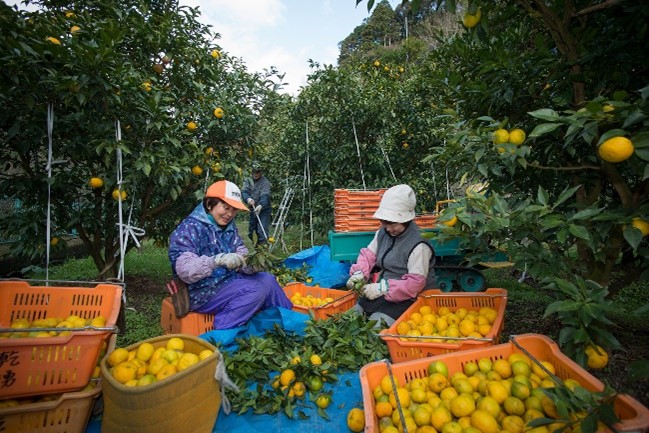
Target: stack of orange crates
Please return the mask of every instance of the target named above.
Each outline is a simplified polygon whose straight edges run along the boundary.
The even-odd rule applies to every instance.
[[[353,232],[376,231],[380,226],[379,220],[373,218],[374,213],[378,208],[382,196],[386,189],[370,190],[362,190],[334,189],[334,232]],[[433,214],[422,214],[415,217],[415,222],[421,228],[435,228],[437,217]]]
[[[12,401],[26,398],[36,400],[47,395],[49,401],[38,401],[0,408],[0,431],[24,431],[48,433],[84,433],[94,401],[102,391],[100,384],[91,389],[87,388],[91,381],[103,349],[108,346],[108,351],[114,348],[116,325],[121,304],[122,286],[112,284],[98,284],[94,287],[31,286],[27,281],[17,280],[0,280],[0,330],[0,359],[0,375],[4,384],[0,388],[0,401]],[[70,334],[47,337],[16,337],[15,332],[23,330],[10,327],[18,319],[25,319],[30,323],[35,320],[55,317],[63,319],[71,315],[87,320],[101,315],[107,319],[105,327],[78,331],[72,330]],[[52,394],[61,394],[56,399]]]
[[[323,299],[332,298],[333,302],[319,306],[306,306],[294,305],[292,310],[306,314],[312,312],[315,318],[319,320],[326,319],[335,314],[344,312],[352,308],[356,302],[356,296],[352,291],[318,287],[312,286],[308,286],[302,283],[297,282],[287,284],[283,289],[289,299],[297,293],[304,297],[310,295],[314,297]]]

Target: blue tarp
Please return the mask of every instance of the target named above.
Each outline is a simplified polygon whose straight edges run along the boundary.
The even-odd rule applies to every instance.
[[[271,415],[265,414],[255,415],[250,411],[240,415],[233,413],[227,415],[220,409],[213,432],[243,433],[268,432],[277,432],[286,433],[307,431],[311,433],[320,432],[347,432],[346,417],[352,407],[362,407],[362,394],[358,372],[338,372],[338,381],[334,384],[326,384],[322,391],[332,392],[332,403],[326,410],[329,420],[323,418],[317,414],[317,408],[313,402],[306,399],[302,405],[296,405],[295,413],[302,411],[309,419],[290,419],[282,411]],[[259,312],[244,326],[228,330],[214,330],[198,336],[207,341],[219,342],[224,352],[236,350],[236,339],[257,335],[262,335],[276,324],[282,326],[284,330],[302,334],[309,319],[308,315],[277,307]],[[90,420],[85,433],[101,433],[101,417],[95,417]]]
[[[295,269],[301,267],[304,263],[310,268],[308,274],[313,280],[311,284],[319,284],[320,287],[329,288],[335,288],[343,286],[349,277],[349,269],[351,265],[346,262],[331,261],[330,254],[330,248],[327,244],[322,246],[316,246],[299,252],[285,259],[283,263],[288,269]]]

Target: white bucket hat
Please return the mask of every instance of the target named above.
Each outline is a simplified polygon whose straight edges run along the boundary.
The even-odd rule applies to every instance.
[[[414,192],[410,186],[403,184],[390,187],[383,195],[378,208],[372,217],[382,220],[398,223],[404,223],[413,220],[415,216],[416,197]]]

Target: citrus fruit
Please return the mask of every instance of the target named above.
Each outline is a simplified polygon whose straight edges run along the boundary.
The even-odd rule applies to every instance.
[[[156,377],[154,375],[150,374],[146,374],[141,377],[137,380],[137,382],[136,386],[144,386],[149,385],[157,381]]]
[[[131,380],[135,379],[137,373],[138,367],[130,362],[126,361],[119,364],[114,368],[112,372],[112,376],[119,382],[123,384]]]
[[[448,368],[444,362],[442,361],[432,361],[428,366],[427,370],[429,375],[431,375],[436,372],[440,373],[446,377],[448,377]]]
[[[198,126],[194,121],[191,121],[187,123],[186,127],[188,131],[192,132],[196,130]]]
[[[509,140],[509,132],[505,129],[500,129],[494,131],[493,136],[493,143],[496,144],[500,144],[507,143]]]
[[[451,421],[451,422],[445,424],[442,429],[441,433],[462,433],[463,429],[459,422],[455,421]]]
[[[455,417],[459,418],[470,415],[476,409],[475,402],[470,394],[463,393],[452,399],[450,405],[450,409],[452,413]]]
[[[155,349],[153,345],[152,344],[147,342],[142,342],[138,347],[136,353],[136,358],[142,361],[149,361]]]
[[[194,175],[199,176],[203,173],[203,169],[200,166],[196,165],[192,167],[191,171]]]
[[[395,409],[398,407],[397,402],[398,397],[399,403],[402,407],[406,407],[410,405],[410,396],[408,390],[402,387],[398,387],[396,394],[394,393],[389,394],[389,401],[393,408]]]
[[[463,17],[463,25],[468,28],[472,28],[476,26],[480,21],[481,17],[481,10],[478,8],[475,14],[465,13]]]
[[[589,368],[600,369],[606,366],[608,362],[608,355],[606,351],[601,347],[597,345],[593,346],[586,346],[585,352],[588,357],[587,364]]]
[[[316,402],[316,404],[318,408],[325,409],[331,404],[331,396],[328,394],[321,394],[317,397]]]
[[[392,415],[393,409],[392,405],[388,402],[378,402],[375,406],[375,410],[376,416],[380,418]]]
[[[148,92],[150,92],[152,88],[151,83],[148,81],[146,81],[142,83],[140,87],[145,91]]]
[[[498,359],[493,363],[492,370],[499,374],[501,378],[506,379],[512,376],[512,370],[511,366],[508,361],[502,359]]]
[[[440,405],[434,409],[431,414],[431,422],[432,426],[440,432],[445,424],[452,421],[452,415],[450,411],[444,405]]]
[[[347,419],[347,425],[349,429],[353,432],[358,433],[363,431],[365,426],[365,421],[364,410],[357,408],[353,408],[348,412]]]
[[[513,144],[518,146],[524,143],[526,136],[525,132],[521,129],[517,128],[510,131],[509,132],[509,142]]]
[[[183,371],[189,368],[199,362],[199,356],[193,353],[187,352],[182,355],[178,361],[177,367],[178,371]]]
[[[508,415],[515,415],[520,416],[524,415],[526,409],[523,401],[513,396],[508,396],[503,403],[503,407],[505,411]]]
[[[322,361],[319,355],[315,354],[314,354],[310,357],[310,361],[312,365],[321,365],[322,363]]]
[[[96,189],[101,188],[104,184],[104,182],[102,178],[97,177],[93,177],[89,180],[89,184],[92,188]]]
[[[177,369],[174,365],[168,364],[162,367],[156,375],[156,379],[158,380],[162,380],[173,375],[177,373]]]
[[[322,379],[316,376],[313,376],[307,380],[307,387],[312,391],[316,392],[320,390],[323,386],[323,384]]]
[[[57,38],[51,37],[47,37],[46,40],[52,43],[57,45],[61,45],[61,43]]]
[[[120,192],[118,189],[114,189],[112,193],[112,198],[117,201],[120,197]],[[121,199],[122,201],[126,200],[127,196],[126,191],[122,190],[121,193]]]
[[[214,109],[213,114],[216,118],[220,119],[224,117],[224,110],[220,107],[218,107]]]
[[[639,218],[638,219],[637,217],[632,219],[632,227],[636,228],[637,229],[641,232],[643,237],[649,235],[649,221]]]
[[[519,416],[513,415],[509,415],[502,418],[501,425],[503,429],[508,431],[511,433],[522,433],[525,427],[525,423],[523,419]]]
[[[531,373],[531,369],[530,365],[526,363],[527,362],[520,360],[518,360],[511,363],[512,373],[515,377],[520,376],[529,377]]]
[[[392,393],[393,391],[392,381],[394,380],[395,387],[399,387],[399,382],[397,378],[395,377],[391,378],[389,375],[385,375],[382,379],[380,385],[382,390],[384,394],[388,395]]]
[[[182,351],[184,350],[184,342],[181,338],[177,337],[172,337],[167,341],[166,346],[167,349]]]
[[[634,152],[634,147],[631,141],[625,137],[617,136],[619,137],[614,137],[607,140],[599,146],[598,153],[601,158],[606,161],[616,163],[621,162],[629,158]]]
[[[280,377],[280,381],[281,385],[286,386],[292,383],[295,379],[296,378],[295,373],[292,369],[286,369],[281,373]]]
[[[107,359],[108,364],[112,367],[114,367],[128,359],[128,352],[126,349],[122,348],[116,348],[109,356],[108,361]],[[13,323],[12,326],[13,328]]]
[[[484,410],[478,409],[471,414],[471,425],[479,430],[483,433],[494,433],[498,432],[499,428],[498,423],[493,415],[488,412]]]
[[[221,54],[219,50],[214,49],[214,50],[211,51],[211,57],[215,59],[216,59],[220,58]]]
[[[428,386],[430,390],[436,393],[440,393],[444,389],[446,388],[447,384],[447,379],[442,373],[436,372],[428,377]]]
[[[536,374],[540,379],[546,379],[550,377],[550,373],[555,374],[555,369],[553,364],[547,361],[540,361],[541,366],[535,363],[532,366],[532,373]]]

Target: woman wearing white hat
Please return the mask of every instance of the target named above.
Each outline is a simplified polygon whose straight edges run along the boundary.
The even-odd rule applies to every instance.
[[[362,296],[359,300],[358,307],[373,320],[384,320],[389,327],[413,303],[419,292],[428,287],[434,287],[434,271],[435,255],[433,247],[420,233],[420,229],[414,221],[416,201],[415,193],[409,185],[401,184],[390,188],[384,193],[378,208],[373,217],[380,220],[381,226],[368,246],[360,251],[356,263],[351,266],[347,286],[350,290],[360,281],[365,283],[362,289]]]

